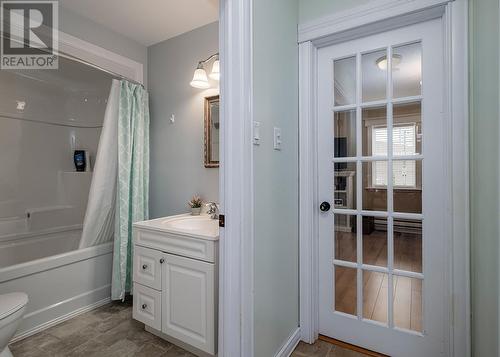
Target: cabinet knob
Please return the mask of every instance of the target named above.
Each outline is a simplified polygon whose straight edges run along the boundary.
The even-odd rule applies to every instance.
[[[142,267],[143,270],[146,270],[148,267],[147,263],[146,265],[145,263]]]
[[[160,264],[163,264],[165,261],[165,259],[163,258],[160,259]]]
[[[142,306],[141,306],[144,311],[147,307],[147,304],[142,304]]]

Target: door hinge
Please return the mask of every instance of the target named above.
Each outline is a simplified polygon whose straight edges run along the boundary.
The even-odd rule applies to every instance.
[[[225,215],[221,214],[219,216],[219,227],[225,227]]]

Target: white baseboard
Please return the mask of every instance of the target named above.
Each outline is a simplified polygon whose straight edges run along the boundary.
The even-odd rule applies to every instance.
[[[108,292],[106,293],[106,297],[102,298],[103,291],[109,291],[110,287],[109,285],[78,296],[73,297],[65,301],[31,313],[25,316],[24,319],[30,319],[30,317],[35,317],[35,318],[48,312],[52,314],[58,310],[66,310],[71,309],[67,312],[63,313],[52,319],[37,324],[29,323],[33,326],[15,335],[15,337],[9,342],[11,343],[16,342],[40,332],[65,321],[92,310],[111,302],[111,299]],[[97,297],[100,300],[92,300]],[[89,300],[94,302],[88,304]],[[79,303],[81,307],[76,307]]]
[[[300,341],[301,337],[300,328],[299,326],[290,336],[283,346],[282,347],[277,353],[274,357],[289,357],[292,353]]]

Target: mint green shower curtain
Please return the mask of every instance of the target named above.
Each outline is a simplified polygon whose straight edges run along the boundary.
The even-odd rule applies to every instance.
[[[149,112],[148,93],[142,86],[125,81],[120,81],[120,94],[118,114],[118,171],[116,201],[113,264],[111,296],[113,300],[123,300],[126,292],[131,292],[131,281],[133,252],[132,235],[132,223],[148,219],[149,175]]]

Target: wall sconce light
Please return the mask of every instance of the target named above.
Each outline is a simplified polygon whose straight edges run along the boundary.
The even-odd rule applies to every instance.
[[[210,87],[208,80],[207,74],[205,69],[205,65],[212,60],[215,59],[212,65],[212,70],[209,76],[211,79],[219,81],[220,77],[220,70],[219,53],[212,55],[205,60],[199,62],[197,67],[194,73],[193,78],[190,84],[192,87],[200,89],[206,89]]]
[[[190,84],[192,87],[201,89],[205,89],[210,87],[205,69],[204,70],[203,65],[200,61],[197,68],[194,73],[192,81],[191,80]]]

